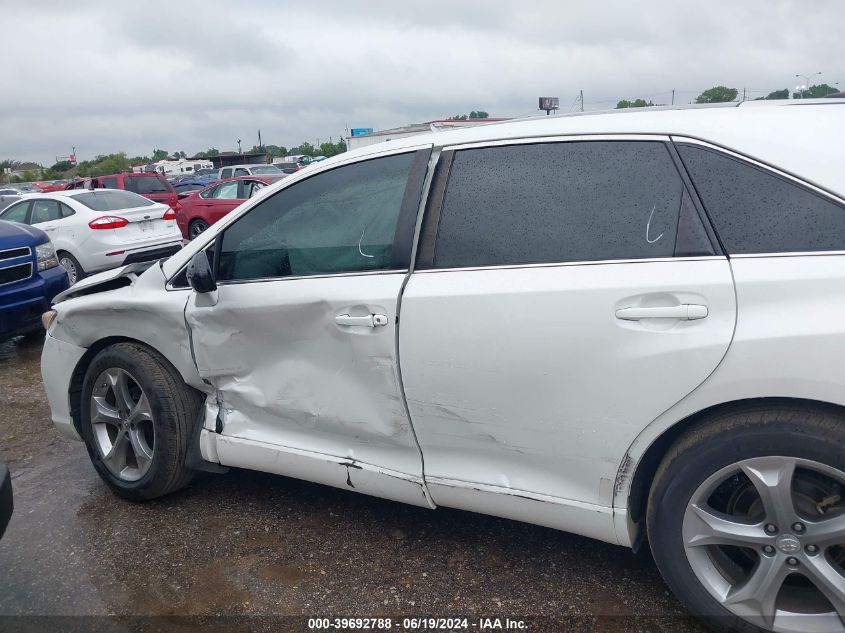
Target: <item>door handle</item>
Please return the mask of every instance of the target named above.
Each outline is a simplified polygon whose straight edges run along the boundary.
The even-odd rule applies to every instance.
[[[387,325],[388,321],[387,316],[382,314],[372,314],[364,316],[351,316],[347,314],[336,315],[335,320],[336,324],[344,326],[356,327],[375,327]]]
[[[696,320],[705,318],[708,314],[708,310],[707,306],[694,304],[683,304],[675,306],[653,307],[631,307],[619,309],[615,312],[616,318],[623,320],[635,321],[643,319],[660,318],[670,318],[682,320]]]

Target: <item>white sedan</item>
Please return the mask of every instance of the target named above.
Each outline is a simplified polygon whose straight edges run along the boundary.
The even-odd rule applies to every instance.
[[[89,274],[128,264],[154,260],[171,255],[181,249],[181,235],[175,220],[175,212],[166,205],[158,203],[131,192],[119,190],[80,190],[29,195],[1,212],[0,219],[33,225],[47,232],[57,251],[61,265],[67,269],[71,285]]]

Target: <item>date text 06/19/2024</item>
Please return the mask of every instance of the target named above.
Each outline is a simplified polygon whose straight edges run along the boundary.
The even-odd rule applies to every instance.
[[[458,618],[418,617],[393,618],[389,617],[357,618],[343,617],[339,618],[308,618],[308,630],[390,630],[394,628],[398,630],[419,631],[504,630],[527,630],[528,626],[524,620],[498,617],[485,617],[474,619]]]

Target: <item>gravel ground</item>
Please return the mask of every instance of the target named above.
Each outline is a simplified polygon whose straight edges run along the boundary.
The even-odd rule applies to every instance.
[[[0,457],[12,470],[16,509],[8,531],[0,546],[0,631],[101,630],[309,630],[307,617],[393,617],[392,630],[402,630],[402,617],[468,617],[468,630],[484,630],[484,618],[509,618],[534,631],[654,631],[702,633],[706,630],[689,619],[663,583],[651,559],[614,546],[536,526],[452,510],[425,510],[287,478],[245,471],[205,476],[184,491],[155,502],[136,504],[116,499],[97,478],[82,444],[62,439],[52,427],[39,373],[40,341],[19,340],[0,345]]]

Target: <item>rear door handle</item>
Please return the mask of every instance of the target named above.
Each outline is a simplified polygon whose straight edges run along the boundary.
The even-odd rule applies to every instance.
[[[356,327],[375,327],[387,325],[388,320],[386,315],[380,314],[372,314],[365,316],[351,316],[347,314],[336,315],[335,320],[336,324],[344,326]]]
[[[660,318],[670,318],[682,320],[695,320],[702,319],[708,316],[708,310],[707,306],[695,304],[683,304],[675,306],[653,307],[631,307],[619,309],[615,311],[616,318],[623,320],[635,321],[643,319]]]

